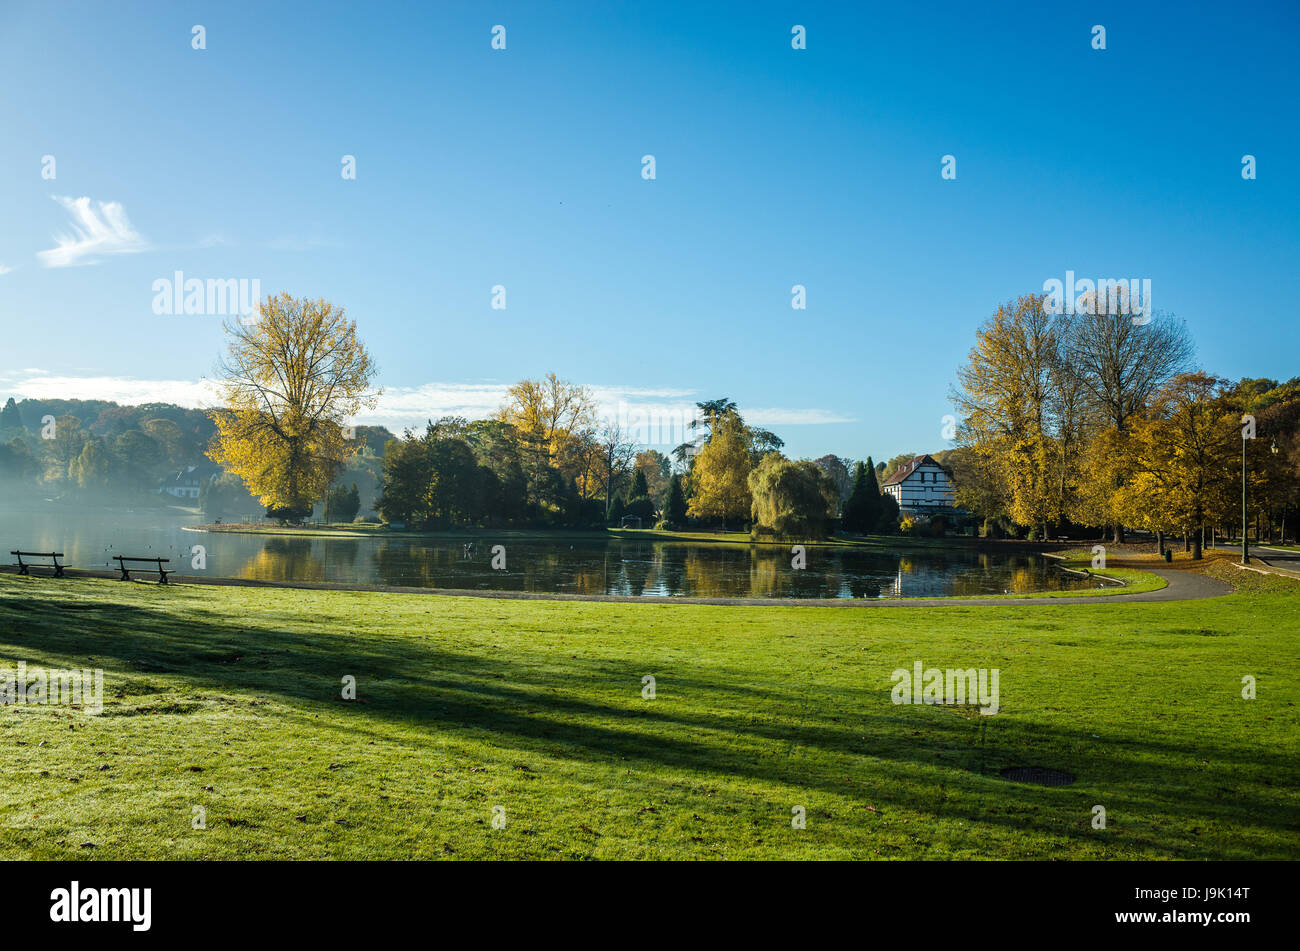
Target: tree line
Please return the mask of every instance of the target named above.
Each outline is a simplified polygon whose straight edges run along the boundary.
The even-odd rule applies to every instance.
[[[1199,559],[1203,534],[1234,537],[1240,529],[1242,451],[1245,447],[1249,518],[1258,523],[1257,534],[1283,531],[1300,498],[1300,379],[1227,381],[1195,366],[1193,344],[1184,324],[1169,314],[1155,314],[1143,323],[1121,309],[1089,298],[1070,316],[1053,314],[1043,295],[1029,294],[1002,305],[981,326],[952,396],[960,415],[955,448],[941,459],[953,471],[958,504],[984,518],[990,531],[999,525],[1037,537],[1083,532],[1106,535],[1120,543],[1130,528],[1153,532],[1163,547],[1165,534],[1183,534]]]

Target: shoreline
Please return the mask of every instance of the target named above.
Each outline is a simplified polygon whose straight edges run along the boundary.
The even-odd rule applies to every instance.
[[[177,575],[165,586],[146,579],[132,579],[132,583],[161,588],[190,585],[229,587],[425,595],[449,598],[663,605],[702,605],[744,607],[799,607],[856,608],[1011,606],[1195,600],[1229,595],[1235,590],[1231,585],[1206,576],[1177,569],[1153,570],[1148,571],[1164,583],[1156,587],[1130,591],[1123,587],[1087,591],[969,596],[861,599],[857,598],[737,598],[655,595],[592,595],[488,589],[454,589],[333,582],[285,581],[229,578],[201,578]],[[47,572],[27,576],[35,580],[63,580],[90,579],[119,580],[118,570],[66,569],[64,579],[55,579]],[[0,572],[18,575],[16,566],[0,565]]]

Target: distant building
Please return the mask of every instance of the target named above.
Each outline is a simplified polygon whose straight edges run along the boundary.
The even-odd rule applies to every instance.
[[[163,482],[159,491],[177,498],[188,499],[198,499],[202,485],[211,478],[215,470],[207,466],[188,466]]]
[[[955,511],[955,503],[950,471],[927,454],[913,458],[883,483],[883,491],[894,498],[902,515],[932,515]]]

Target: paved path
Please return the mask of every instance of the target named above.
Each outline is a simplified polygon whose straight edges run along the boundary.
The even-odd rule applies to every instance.
[[[835,608],[983,607],[1016,607],[1030,605],[1070,605],[1181,601],[1219,597],[1233,592],[1232,585],[1203,575],[1179,570],[1147,569],[1168,581],[1166,588],[1141,593],[1054,597],[999,598],[853,599],[748,599],[648,596],[582,595],[485,590],[441,589],[397,586],[186,577],[177,579],[172,583],[311,590],[379,592],[515,600],[577,601],[646,604],[693,604],[739,606],[809,606]],[[68,579],[80,577],[119,578],[118,571],[66,569]],[[16,573],[16,568],[0,565],[0,569]],[[34,575],[49,576],[36,568]]]
[[[1260,562],[1277,572],[1291,577],[1300,578],[1300,551],[1291,551],[1284,549],[1256,545],[1251,548],[1252,559]]]

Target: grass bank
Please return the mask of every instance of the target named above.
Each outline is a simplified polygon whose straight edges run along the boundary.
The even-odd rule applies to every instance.
[[[898,535],[841,536],[827,539],[792,540],[755,539],[747,532],[670,531],[654,529],[621,529],[613,528],[589,530],[512,529],[485,529],[477,528],[442,531],[422,531],[393,529],[385,525],[361,523],[282,526],[257,523],[223,523],[192,526],[190,530],[219,533],[296,536],[301,537],[356,537],[417,538],[433,540],[568,541],[580,540],[598,542],[613,540],[662,542],[666,543],[724,545],[744,547],[759,545],[789,548],[793,543],[818,548],[848,548],[887,551],[910,551],[981,547],[1015,550],[1038,550],[1041,545],[1017,542],[993,542],[955,537],[933,539]]]
[[[1234,571],[1235,596],[1199,602],[925,608],[878,611],[485,600],[367,593],[152,585],[0,575],[0,667],[103,668],[106,698],[101,716],[35,705],[0,707],[0,858],[1077,858],[1300,858],[1300,684],[1294,632],[1300,627],[1300,582]],[[925,666],[1000,669],[1000,713],[891,703],[891,671]],[[1051,767],[1076,774],[1075,784],[1052,789],[1006,782],[998,772],[1013,766]],[[1241,699],[1244,675],[1257,677],[1258,699]],[[341,700],[341,680],[356,677],[357,700]],[[1106,807],[1107,829],[1091,828],[1097,804]],[[806,810],[806,829],[791,828],[792,809]],[[656,677],[655,699],[641,696],[646,675]],[[205,829],[193,828],[196,807],[205,811]]]

